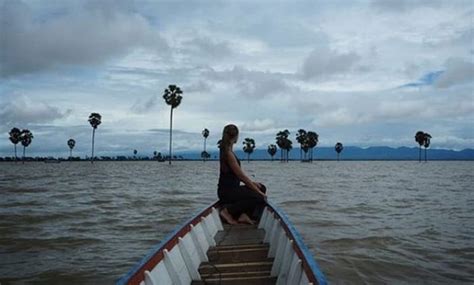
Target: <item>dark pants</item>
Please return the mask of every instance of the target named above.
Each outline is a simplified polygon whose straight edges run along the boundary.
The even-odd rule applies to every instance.
[[[265,205],[265,201],[262,196],[255,191],[250,189],[246,186],[240,186],[236,188],[230,188],[218,189],[218,196],[220,201],[223,205],[223,208],[227,208],[228,212],[231,214],[234,219],[238,219],[238,218],[242,213],[246,213],[250,217],[254,219],[259,219]],[[262,187],[260,190],[264,193],[266,193],[266,188],[262,183]]]

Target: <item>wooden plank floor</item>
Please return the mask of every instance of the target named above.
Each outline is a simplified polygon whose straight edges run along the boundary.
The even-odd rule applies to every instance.
[[[263,243],[265,232],[261,229],[257,229],[257,225],[229,225],[225,224],[224,231],[219,231],[216,235],[216,247],[211,247],[207,253],[210,262],[202,262],[199,268],[202,281],[193,281],[192,285],[211,284],[235,285],[239,284],[254,285],[259,285],[276,284],[276,277],[271,277],[270,275],[273,262],[273,258],[267,258],[269,248],[268,244]]]

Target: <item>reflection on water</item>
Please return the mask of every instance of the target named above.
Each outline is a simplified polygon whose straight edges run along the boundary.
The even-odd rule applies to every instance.
[[[246,170],[268,186],[270,199],[282,207],[301,234],[331,283],[342,284],[367,283],[389,283],[472,284],[474,280],[474,197],[472,190],[474,179],[474,162],[468,162],[346,162],[282,163],[276,162],[241,163]],[[63,162],[59,164],[29,163],[24,165],[12,163],[0,163],[0,280],[1,284],[83,284],[112,283],[125,273],[157,243],[178,225],[202,208],[215,200],[218,166],[217,162],[177,162],[170,166],[164,163],[150,162],[98,162],[92,165],[86,162]]]

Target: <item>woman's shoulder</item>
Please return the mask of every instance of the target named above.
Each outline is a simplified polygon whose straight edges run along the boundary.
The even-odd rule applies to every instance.
[[[227,160],[235,158],[237,160],[238,160],[237,156],[235,154],[232,150],[228,149],[226,150],[221,150],[222,157]]]

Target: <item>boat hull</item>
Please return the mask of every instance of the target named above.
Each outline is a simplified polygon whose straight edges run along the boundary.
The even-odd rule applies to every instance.
[[[214,202],[179,227],[158,245],[127,274],[117,281],[117,285],[128,284],[147,285],[170,284],[248,284],[327,284],[325,277],[300,236],[285,214],[277,207],[268,201],[257,225],[223,225],[218,213],[220,202]]]

